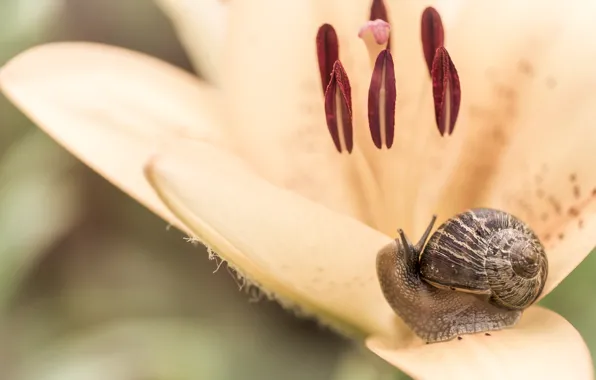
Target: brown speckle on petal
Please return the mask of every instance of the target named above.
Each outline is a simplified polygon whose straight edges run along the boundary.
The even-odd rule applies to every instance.
[[[581,198],[581,191],[579,185],[577,185],[577,184],[573,186],[573,193],[575,198],[577,199]]]
[[[552,195],[548,197],[547,200],[551,205],[555,212],[560,215],[562,212],[562,208],[561,204],[558,199],[557,199]]]
[[[556,79],[550,76],[546,78],[546,87],[549,89],[553,89],[557,86],[557,82]]]
[[[526,60],[521,59],[518,63],[518,71],[524,75],[531,77],[534,73],[534,69],[532,65]]]

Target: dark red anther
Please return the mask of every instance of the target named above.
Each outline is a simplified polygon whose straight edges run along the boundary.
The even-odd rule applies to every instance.
[[[380,149],[385,144],[388,149],[392,147],[394,135],[396,92],[396,86],[394,65],[391,53],[387,50],[383,50],[377,57],[374,68],[369,89],[368,106],[368,114],[369,126],[372,139],[376,147]]]
[[[325,93],[325,109],[327,125],[333,141],[337,149],[341,154],[344,144],[346,150],[351,154],[353,147],[352,114],[351,93],[351,89],[348,77],[346,72],[339,60],[335,62],[331,75],[331,79]]]
[[[383,0],[373,0],[372,2],[369,20],[372,21],[379,19],[389,23],[388,12]],[[391,41],[390,43],[390,36],[387,41],[387,49],[390,49]]]
[[[339,46],[337,34],[332,26],[328,24],[323,24],[318,30],[316,38],[317,54],[323,92],[325,92],[329,83],[334,64],[339,58]]]
[[[421,35],[423,51],[429,72],[431,74],[434,56],[437,49],[444,45],[444,30],[441,18],[437,10],[432,7],[427,7],[422,14],[421,23]]]
[[[369,20],[373,21],[377,19],[380,19],[389,23],[387,10],[384,3],[384,0],[373,0],[372,2],[370,16]]]
[[[433,86],[433,92],[436,121],[441,136],[450,135],[453,131],[457,118],[459,110],[461,98],[461,92],[460,83],[457,71],[447,51],[444,47],[439,47],[436,51],[434,57],[431,74]]]

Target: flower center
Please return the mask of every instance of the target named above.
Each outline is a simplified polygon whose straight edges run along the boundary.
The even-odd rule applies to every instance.
[[[368,121],[371,139],[376,147],[381,150],[385,146],[388,150],[393,146],[395,123],[395,113],[397,98],[397,88],[394,62],[390,50],[390,37],[391,31],[386,8],[382,0],[373,0],[370,13],[370,20],[359,30],[358,35],[365,43],[373,66],[368,95]],[[324,24],[319,28],[316,39],[317,53],[322,85],[324,93],[326,119],[329,132],[338,152],[352,152],[354,144],[354,136],[352,119],[353,113],[350,82],[346,71],[339,58],[339,39],[332,25]],[[444,45],[444,30],[441,18],[436,9],[428,6],[421,15],[421,34],[422,50],[432,82],[435,118],[439,133],[443,136],[450,135],[453,131],[457,120],[461,99],[461,89],[457,71]]]

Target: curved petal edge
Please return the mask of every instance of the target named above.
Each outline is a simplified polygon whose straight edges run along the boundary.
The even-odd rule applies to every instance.
[[[569,322],[555,312],[534,305],[525,312],[519,324],[513,328],[487,334],[462,335],[461,340],[457,339],[447,342],[427,345],[418,340],[406,345],[395,344],[383,337],[369,337],[366,342],[367,347],[382,358],[417,379],[534,379],[593,379],[593,367],[590,353],[581,336]]]

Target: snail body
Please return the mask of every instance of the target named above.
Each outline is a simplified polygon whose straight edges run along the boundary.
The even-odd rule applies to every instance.
[[[430,343],[449,340],[459,335],[498,330],[515,325],[525,309],[536,301],[542,292],[548,273],[548,263],[544,248],[533,231],[521,221],[508,213],[492,209],[472,209],[458,215],[447,221],[429,238],[435,218],[431,222],[418,244],[412,245],[401,230],[399,239],[380,250],[377,256],[377,272],[381,288],[388,303],[400,318],[421,338]]]

